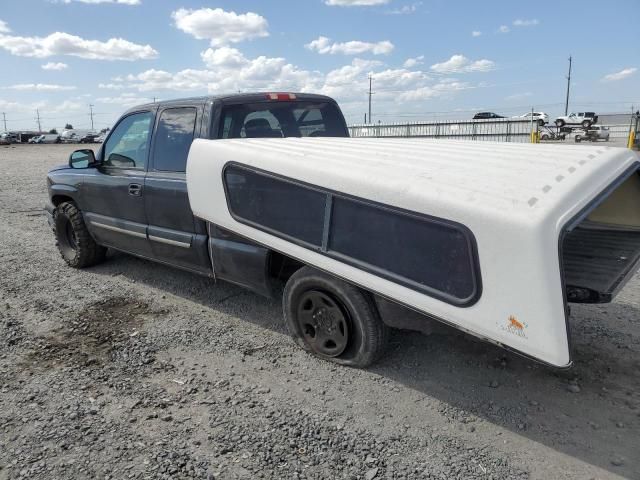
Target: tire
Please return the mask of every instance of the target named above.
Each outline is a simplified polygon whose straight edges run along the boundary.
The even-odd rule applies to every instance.
[[[592,122],[588,120],[583,120],[581,124],[583,128],[588,128],[591,124]]]
[[[558,127],[563,127],[565,125],[565,121],[560,119],[559,119],[555,121],[555,125]]]
[[[575,143],[580,143],[582,139],[583,138],[579,135],[576,135],[574,139],[575,141]]]
[[[54,212],[54,220],[56,240],[56,245],[62,257],[68,265],[74,268],[83,268],[95,265],[103,261],[106,255],[106,248],[97,244],[89,232],[86,226],[81,212],[73,202],[64,202],[57,206]]]
[[[544,120],[540,119],[537,121],[539,126],[544,126],[546,122]]]
[[[283,295],[283,307],[285,322],[290,333],[298,345],[306,351],[324,359],[343,365],[359,368],[368,367],[383,354],[388,340],[388,328],[382,321],[373,300],[362,290],[339,279],[310,267],[303,267],[294,273],[287,282]]]
[[[543,134],[541,137],[541,141],[542,140],[544,141],[549,140],[549,136],[547,134]]]

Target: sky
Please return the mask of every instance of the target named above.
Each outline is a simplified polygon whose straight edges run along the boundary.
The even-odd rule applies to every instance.
[[[0,12],[0,115],[4,113],[8,130],[37,129],[36,109],[40,116],[43,130],[62,129],[67,122],[78,128],[90,128],[92,108],[95,130],[111,126],[126,108],[149,101],[214,94],[255,91],[299,91],[328,94],[339,102],[349,123],[362,123],[368,108],[369,76],[372,83],[372,121],[384,123],[471,117],[475,111],[491,111],[508,116],[523,114],[532,109],[546,112],[553,118],[564,111],[569,55],[573,60],[570,111],[625,112],[640,105],[639,0],[590,0],[535,3],[519,1],[423,0],[177,0],[3,0]]]

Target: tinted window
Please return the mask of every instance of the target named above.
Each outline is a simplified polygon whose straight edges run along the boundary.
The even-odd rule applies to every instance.
[[[104,165],[108,166],[124,168],[144,168],[147,156],[148,144],[153,116],[152,112],[145,112],[130,115],[123,119],[115,128],[105,145],[104,150]]]
[[[154,163],[153,165],[156,170],[167,171],[184,172],[186,168],[187,155],[193,139],[196,120],[196,108],[174,108],[165,110],[161,113],[154,139],[155,144],[154,149]]]
[[[343,137],[348,136],[341,113],[335,104],[328,102],[280,101],[269,101],[250,104],[228,105],[223,108],[220,129],[218,134],[219,138],[270,138],[316,136],[334,136]]]
[[[328,248],[330,254],[334,253],[382,276],[416,289],[437,292],[435,296],[443,296],[452,303],[466,303],[476,296],[475,267],[468,235],[458,226],[435,219],[421,217],[353,200],[337,197],[333,201]]]
[[[225,182],[230,212],[242,222],[252,224],[277,235],[289,237],[319,247],[322,243],[322,239],[326,194],[273,177],[234,166],[230,166],[225,169]]]

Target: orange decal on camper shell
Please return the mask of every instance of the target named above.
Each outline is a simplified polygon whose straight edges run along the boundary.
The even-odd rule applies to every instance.
[[[523,330],[524,329],[524,325],[520,322],[512,315],[510,316],[509,317],[509,326],[515,328],[519,330]]]

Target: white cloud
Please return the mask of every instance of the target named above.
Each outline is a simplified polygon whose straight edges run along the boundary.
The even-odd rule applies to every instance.
[[[42,65],[41,68],[45,70],[51,70],[58,71],[63,70],[68,68],[68,65],[64,63],[60,62],[49,62],[47,63]]]
[[[513,25],[517,27],[520,27],[535,26],[539,25],[539,21],[536,19],[517,19],[513,21]]]
[[[119,105],[125,107],[129,107],[141,104],[148,103],[152,102],[152,99],[146,97],[142,97],[134,93],[124,93],[116,97],[104,97],[96,98],[96,103],[100,103],[114,105]]]
[[[69,55],[87,59],[102,60],[125,60],[130,61],[157,58],[158,52],[148,45],[139,45],[120,38],[112,38],[104,42],[96,40],[88,40],[63,32],[56,32],[44,37],[24,37],[0,34],[0,47],[17,56],[44,58],[56,55]]]
[[[9,33],[11,30],[8,26],[6,22],[2,20],[0,20],[0,33]]]
[[[268,22],[264,17],[252,12],[237,14],[232,11],[226,11],[220,8],[213,9],[207,8],[192,10],[181,8],[171,14],[177,28],[199,39],[208,39],[212,47],[268,36]]]
[[[440,74],[459,73],[479,72],[491,70],[495,68],[495,63],[490,60],[484,59],[472,61],[463,55],[459,54],[454,55],[448,60],[444,62],[434,64],[430,67],[432,71]]]
[[[389,41],[382,41],[373,43],[360,41],[351,41],[340,43],[331,43],[331,39],[321,36],[304,46],[309,50],[316,51],[321,54],[333,54],[356,55],[364,53],[371,53],[375,55],[388,54],[393,51],[394,45]]]
[[[482,35],[482,32],[480,31],[472,31],[471,33],[472,37],[478,37]]]
[[[501,25],[498,29],[498,32],[501,33],[506,33],[510,32],[510,28],[509,27],[505,25]]]
[[[444,80],[435,84],[421,87],[408,91],[402,93],[398,98],[399,101],[404,102],[411,102],[422,101],[434,98],[447,96],[458,91],[473,88],[468,83],[456,81],[448,81]]]
[[[128,5],[140,5],[142,0],[62,0],[61,3],[70,4],[68,3],[76,2],[88,4],[97,4],[108,3]],[[53,3],[58,3],[57,1]]]
[[[120,83],[109,83],[105,84],[103,83],[99,83],[97,87],[101,89],[116,90],[120,90],[126,88],[126,86]]]
[[[52,84],[30,83],[28,84],[18,84],[5,87],[7,89],[22,91],[49,91],[47,92],[62,91],[74,90],[77,88],[74,86],[67,86]]]
[[[403,15],[412,14],[418,11],[419,7],[424,3],[421,0],[420,2],[416,2],[409,5],[405,5],[401,7],[385,12],[386,14],[395,15]]]
[[[412,68],[423,63],[424,58],[424,54],[414,58],[409,58],[404,62],[403,66],[406,68]]]
[[[387,4],[391,0],[325,0],[325,4],[331,6],[341,6],[345,7],[356,6],[371,6]]]
[[[633,75],[638,69],[634,67],[629,67],[631,68],[626,68],[617,72],[605,75],[601,81],[617,81],[625,79]]]
[[[521,93],[516,93],[505,97],[505,100],[520,100],[533,96],[533,92],[523,92]]]

